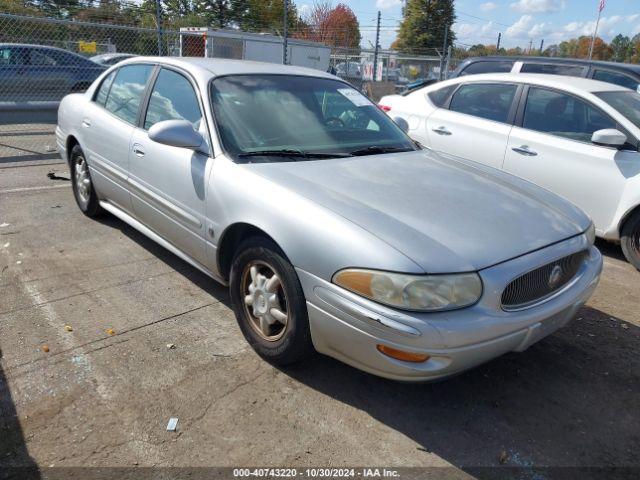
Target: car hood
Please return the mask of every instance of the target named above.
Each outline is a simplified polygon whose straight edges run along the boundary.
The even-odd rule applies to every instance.
[[[327,208],[356,224],[400,251],[429,273],[457,272],[479,270],[582,233],[588,228],[590,219],[575,206],[555,195],[530,183],[494,169],[446,155],[437,154],[429,150],[412,152],[312,161],[247,164],[254,172]]]

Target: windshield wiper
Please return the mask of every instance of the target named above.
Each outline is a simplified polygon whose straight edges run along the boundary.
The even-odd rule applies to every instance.
[[[407,147],[401,147],[381,146],[373,145],[368,147],[351,151],[349,155],[355,156],[359,156],[379,154],[390,153],[395,153],[413,151],[414,149]]]
[[[339,153],[306,152],[306,151],[295,149],[281,149],[279,150],[263,150],[239,153],[237,156],[241,158],[259,156],[278,156],[295,158],[318,159],[330,158],[347,157],[351,154]]]

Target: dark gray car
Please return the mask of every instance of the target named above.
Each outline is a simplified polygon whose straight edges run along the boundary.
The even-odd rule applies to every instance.
[[[65,50],[53,47],[22,44],[0,44],[0,101],[5,102],[59,101],[67,94],[73,92],[81,92],[87,89],[96,78],[103,72],[105,68],[81,56]]]

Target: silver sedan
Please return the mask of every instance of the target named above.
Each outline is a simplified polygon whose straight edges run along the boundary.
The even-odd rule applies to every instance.
[[[56,133],[59,150],[71,168],[75,198],[83,213],[92,217],[107,210],[229,288],[236,317],[246,339],[263,358],[280,365],[292,363],[318,351],[377,375],[400,380],[429,380],[455,374],[507,352],[523,350],[569,322],[595,289],[602,267],[591,220],[572,204],[527,182],[475,163],[423,149],[406,136],[402,122],[395,123],[352,86],[333,76],[313,70],[262,63],[210,59],[138,58],[117,64],[96,80],[86,93],[69,95],[61,102]]]

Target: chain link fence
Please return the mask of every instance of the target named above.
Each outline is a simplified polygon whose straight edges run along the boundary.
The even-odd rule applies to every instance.
[[[18,160],[56,158],[54,132],[59,102],[66,94],[84,91],[105,69],[130,56],[186,56],[239,59],[283,63],[283,40],[280,36],[229,29],[215,29],[207,27],[180,27],[168,29],[158,28],[155,16],[148,13],[145,21],[137,21],[148,26],[125,25],[127,18],[119,18],[117,23],[111,19],[97,21],[73,20],[0,13],[0,163]],[[287,63],[330,72],[346,80],[375,100],[384,95],[403,91],[414,82],[439,77],[440,59],[435,53],[425,56],[409,56],[390,51],[356,48],[337,48],[295,38],[288,38]]]

